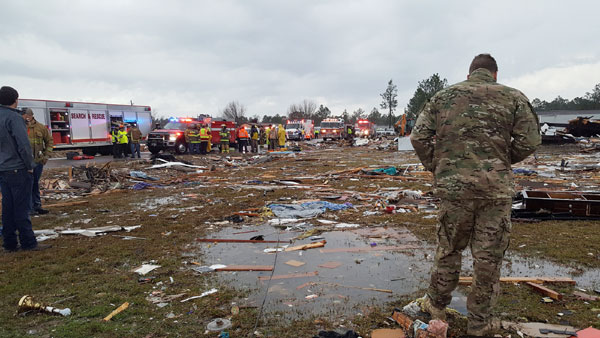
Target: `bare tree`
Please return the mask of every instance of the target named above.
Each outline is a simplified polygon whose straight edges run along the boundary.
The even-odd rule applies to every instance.
[[[222,115],[225,119],[234,121],[238,123],[244,122],[246,120],[245,115],[246,111],[246,107],[237,101],[230,101],[222,111]]]
[[[317,104],[311,101],[305,99],[301,103],[297,104],[292,104],[288,109],[288,118],[293,119],[309,118],[314,115],[317,109]]]

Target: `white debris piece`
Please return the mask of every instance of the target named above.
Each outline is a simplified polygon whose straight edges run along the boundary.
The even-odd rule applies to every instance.
[[[162,267],[159,265],[148,264],[144,264],[132,272],[135,272],[141,275],[144,275],[153,270]]]

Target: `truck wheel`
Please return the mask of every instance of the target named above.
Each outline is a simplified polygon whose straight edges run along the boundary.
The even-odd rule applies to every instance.
[[[112,146],[103,146],[98,148],[98,152],[103,156],[107,156],[112,154]]]
[[[176,154],[182,155],[180,154],[185,154],[187,150],[187,146],[185,143],[181,142],[177,142],[175,146],[175,150]]]
[[[159,153],[161,149],[159,148],[152,147],[148,147],[148,150],[154,155],[158,154]]]
[[[89,147],[87,148],[83,148],[82,151],[84,155],[90,156],[94,156],[96,155],[98,151],[97,151],[96,147]]]

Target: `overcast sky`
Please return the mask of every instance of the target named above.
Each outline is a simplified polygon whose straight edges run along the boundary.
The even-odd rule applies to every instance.
[[[599,3],[592,1],[401,1],[397,0],[283,1],[192,1],[106,0],[100,1],[0,0],[2,19],[0,59],[1,84],[15,87],[23,98],[122,103],[149,105],[161,116],[180,116],[207,113],[216,117],[229,101],[236,100],[247,107],[248,115],[285,114],[289,105],[306,99],[328,106],[334,114],[362,108],[368,112],[379,105],[388,80],[392,78],[398,87],[399,110],[403,110],[419,82],[436,72],[453,84],[464,79],[473,56],[482,52],[490,52],[499,62],[499,81],[522,90],[528,97],[550,100],[559,95],[570,99],[585,94],[600,82]]]

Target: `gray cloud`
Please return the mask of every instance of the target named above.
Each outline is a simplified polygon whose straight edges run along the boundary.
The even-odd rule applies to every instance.
[[[595,17],[600,6],[586,1],[504,1],[500,2],[466,1],[257,1],[89,1],[7,1],[3,3],[3,29],[0,33],[0,69],[4,83],[18,88],[22,97],[36,98],[102,101],[106,102],[148,104],[161,114],[170,115],[209,113],[216,115],[231,99],[246,104],[250,115],[284,113],[290,104],[307,98],[328,106],[336,113],[361,107],[368,111],[380,102],[380,94],[391,77],[398,86],[400,109],[405,106],[419,81],[437,72],[451,83],[465,79],[470,59],[479,52],[491,52],[499,62],[500,81],[518,87],[529,96],[550,100],[559,95],[569,97],[585,94],[600,80],[600,50],[594,36],[600,25]]]

